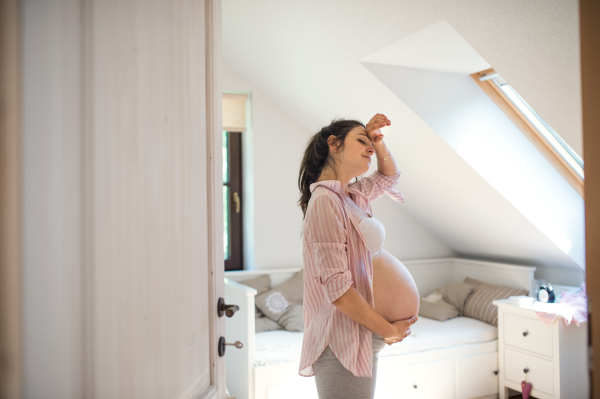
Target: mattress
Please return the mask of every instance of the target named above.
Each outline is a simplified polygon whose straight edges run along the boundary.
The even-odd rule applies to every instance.
[[[395,356],[424,351],[485,342],[496,340],[498,336],[496,327],[472,318],[464,317],[459,317],[441,322],[420,316],[418,322],[411,327],[411,335],[399,343],[386,346],[380,353],[380,357]],[[283,363],[299,363],[303,337],[303,333],[278,330],[256,333],[255,338],[255,366],[266,366]]]

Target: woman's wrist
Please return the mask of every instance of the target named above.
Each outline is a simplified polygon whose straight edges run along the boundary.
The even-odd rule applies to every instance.
[[[379,319],[377,323],[376,328],[372,329],[372,331],[378,334],[383,338],[387,338],[393,336],[395,332],[394,325],[377,313],[377,315],[380,317],[376,317]]]
[[[376,156],[378,160],[385,161],[386,165],[391,156],[391,152],[383,142],[376,146],[374,145],[375,152],[376,152],[375,156]]]
[[[376,153],[386,153],[388,152],[388,148],[385,142],[382,140],[381,142],[376,144],[374,142],[372,145],[375,150]]]

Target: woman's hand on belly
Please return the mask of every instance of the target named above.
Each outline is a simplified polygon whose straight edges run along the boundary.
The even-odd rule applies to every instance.
[[[418,320],[418,316],[414,316],[408,319],[398,321],[391,323],[392,329],[387,337],[382,337],[387,344],[390,345],[401,341],[412,333],[410,327]]]

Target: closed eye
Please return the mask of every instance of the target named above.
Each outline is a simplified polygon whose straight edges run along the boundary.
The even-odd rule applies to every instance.
[[[362,140],[358,140],[363,144],[364,144],[366,143]]]

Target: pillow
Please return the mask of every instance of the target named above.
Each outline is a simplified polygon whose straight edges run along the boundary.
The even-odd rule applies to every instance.
[[[303,270],[301,270],[286,281],[261,294],[256,296],[256,306],[268,317],[273,320],[278,322],[280,318],[284,315],[290,305],[303,303],[303,293],[304,289],[303,274]]]
[[[455,306],[458,310],[461,315],[464,313],[464,304],[467,299],[475,289],[473,285],[465,283],[456,282],[452,282],[447,284],[440,288],[439,287],[439,292],[441,293],[444,300],[445,301]]]
[[[255,332],[262,332],[276,330],[281,330],[284,328],[276,322],[267,317],[263,316],[261,317],[257,317],[255,320]]]
[[[303,308],[303,304],[291,304],[288,308],[281,316],[278,320],[278,323],[282,325],[286,331],[304,332]]]
[[[261,276],[255,278],[244,280],[239,283],[257,290],[257,296],[267,291],[271,288],[271,282],[269,274]],[[255,310],[256,318],[263,317],[265,316],[256,306]]]
[[[529,290],[488,284],[471,278],[467,277],[464,282],[473,286],[474,290],[472,294],[466,300],[464,308],[464,316],[474,318],[483,321],[492,325],[497,326],[497,307],[491,303],[493,300],[504,299],[514,295],[527,295]]]
[[[257,295],[259,295],[267,291],[271,288],[271,283],[270,276],[267,274],[254,278],[241,281],[239,283],[258,290]]]
[[[419,315],[439,321],[443,321],[459,316],[459,311],[455,306],[443,300],[442,294],[437,290],[428,296],[420,299]]]

